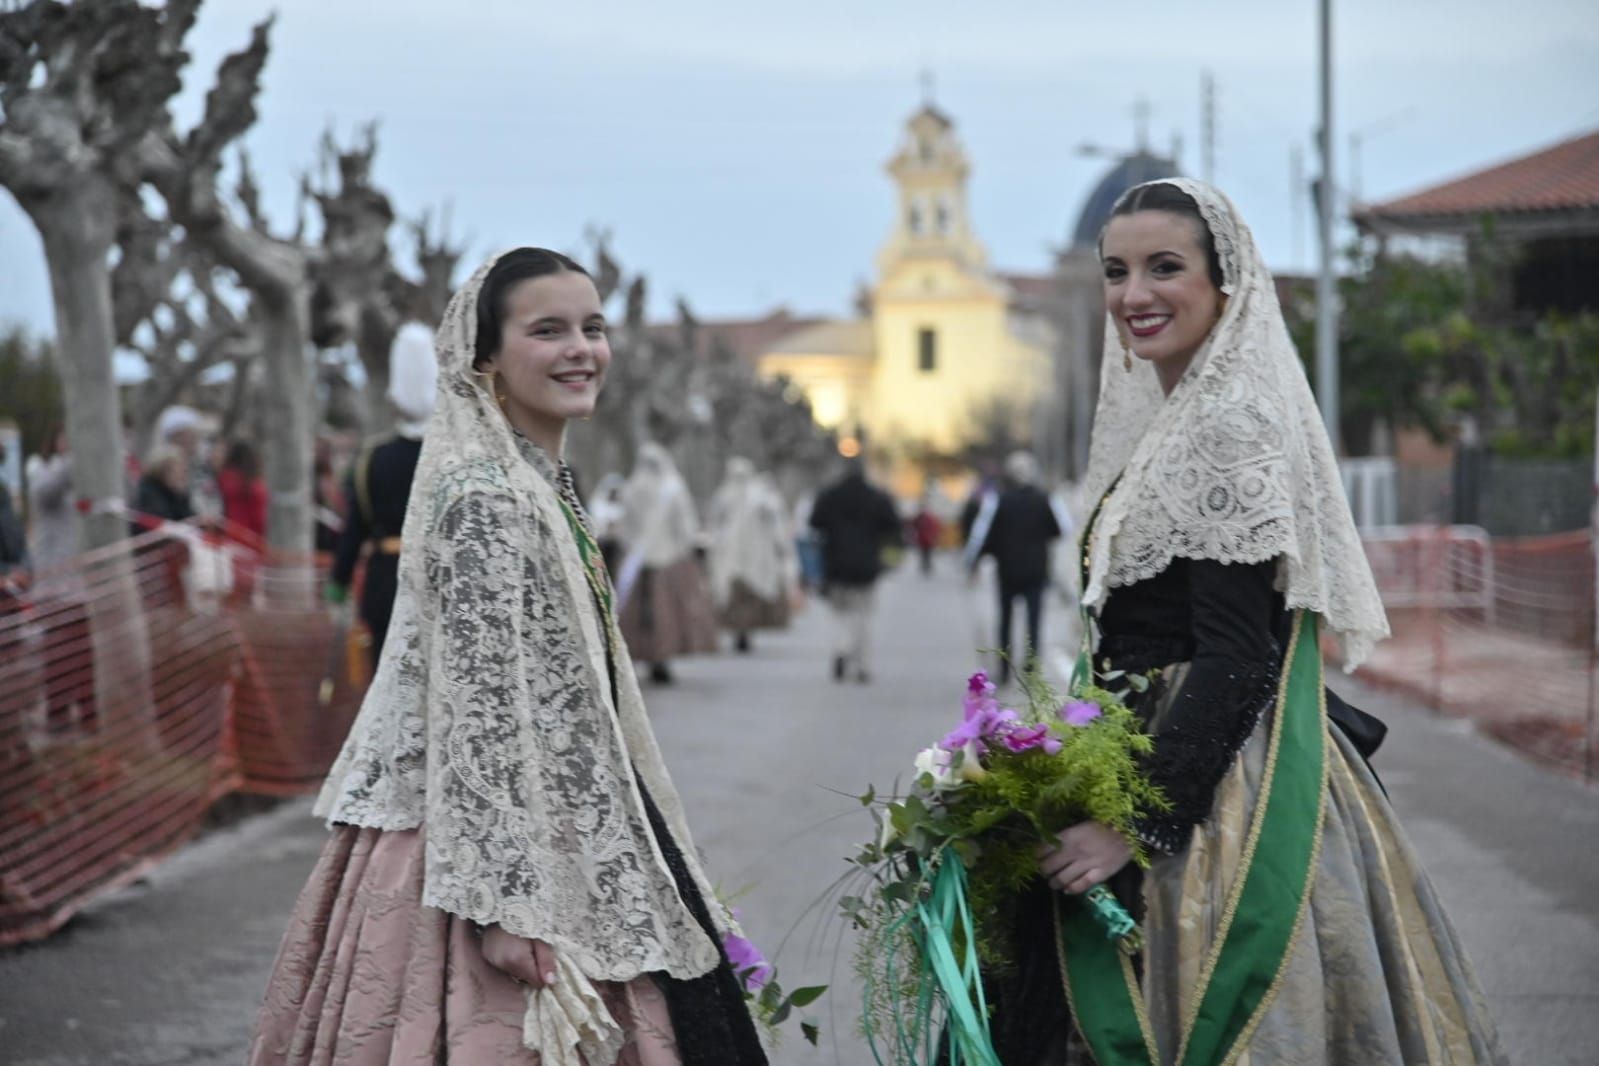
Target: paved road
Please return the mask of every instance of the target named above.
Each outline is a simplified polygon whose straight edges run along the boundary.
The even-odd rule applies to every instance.
[[[791,1037],[777,1055],[778,1066],[870,1063],[854,1032],[849,950],[831,916],[795,921],[845,867],[840,861],[869,824],[854,797],[868,781],[887,786],[916,750],[948,727],[973,658],[972,604],[949,570],[930,580],[902,572],[883,588],[873,684],[835,685],[826,674],[826,616],[810,610],[790,632],[760,639],[753,654],[682,662],[676,686],[647,692],[658,733],[713,871],[727,892],[747,889],[739,901],[747,928],[777,959],[786,983],[832,982],[835,991],[814,1009],[825,1031],[819,1052]],[[284,919],[323,838],[298,802],[196,843],[137,887],[98,905],[45,944],[0,955],[0,1062],[20,1066],[217,1066],[239,1062]],[[1547,1066],[1593,1063],[1599,1031],[1599,792],[1550,775],[1453,723],[1346,682],[1334,683],[1356,702],[1384,716],[1394,729],[1377,765],[1476,962],[1517,1062]]]

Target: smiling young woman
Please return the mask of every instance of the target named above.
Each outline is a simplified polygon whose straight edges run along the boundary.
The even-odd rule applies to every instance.
[[[1123,345],[1132,355],[1152,362],[1164,392],[1170,393],[1216,325],[1225,303],[1222,272],[1211,234],[1193,201],[1171,185],[1143,185],[1118,204],[1102,235],[1101,252],[1106,307]]]
[[[567,422],[592,414],[611,358],[596,287],[577,263],[548,249],[521,248],[490,260],[454,296],[437,333],[439,400],[426,433],[405,518],[393,621],[362,709],[317,803],[332,832],[291,919],[266,994],[250,1059],[252,1066],[515,1063],[524,1066],[674,1066],[695,1063],[764,1066],[766,1059],[723,942],[738,927],[717,901],[690,837],[679,798],[659,754],[614,614],[611,584],[561,451]]]
[[[512,427],[556,458],[560,457],[567,422],[592,416],[611,361],[606,322],[594,282],[577,263],[558,253],[524,249],[506,256],[491,274],[480,295],[475,370],[489,378],[497,401]]]
[[[1226,196],[1200,182],[1175,179],[1135,187],[1117,205],[1102,237],[1105,293],[1110,317],[1085,493],[1094,506],[1082,540],[1083,605],[1093,614],[1093,662],[1107,673],[1143,674],[1151,684],[1128,698],[1154,739],[1143,769],[1171,803],[1141,820],[1137,836],[1152,857],[1147,870],[1130,863],[1129,842],[1096,821],[1070,826],[1040,858],[1039,879],[1013,908],[1018,965],[988,985],[999,1059],[1006,1063],[1292,1063],[1310,1065],[1505,1062],[1505,1055],[1461,944],[1366,760],[1378,740],[1323,683],[1319,632],[1341,639],[1346,664],[1358,664],[1389,628],[1326,434],[1252,234]],[[1141,921],[1146,944],[1132,967],[1081,921],[1076,895],[1105,883]]]

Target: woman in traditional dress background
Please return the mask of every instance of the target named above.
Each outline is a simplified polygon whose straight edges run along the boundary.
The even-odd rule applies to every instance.
[[[1352,668],[1389,630],[1342,488],[1336,462],[1254,239],[1227,198],[1200,182],[1172,180],[1134,187],[1116,206],[1100,243],[1109,325],[1087,487],[1095,508],[1083,537],[1084,597],[1100,633],[1094,664],[1153,677],[1149,692],[1132,697],[1156,739],[1147,770],[1172,802],[1171,810],[1146,818],[1139,833],[1154,859],[1141,876],[1124,838],[1097,822],[1070,827],[1041,856],[1042,886],[1017,909],[1018,944],[1057,947],[1023,952],[1016,973],[996,978],[996,1037],[1006,1066],[1087,1061],[1085,1043],[1100,1062],[1353,1064],[1496,1063],[1506,1061],[1480,990],[1437,896],[1365,760],[1381,728],[1323,688],[1317,627],[1336,635]],[[1134,966],[1124,966],[1069,898],[1105,881],[1142,921],[1147,944]]]
[[[760,476],[751,460],[737,455],[728,461],[727,478],[714,496],[708,513],[709,567],[712,593],[723,626],[735,635],[735,651],[749,652],[751,631],[784,628],[789,624],[790,606],[797,570],[793,537],[787,521],[786,506],[774,487]]]
[[[717,624],[704,570],[698,558],[700,527],[693,499],[669,452],[656,442],[646,442],[640,449],[633,472],[622,490],[623,519],[619,534],[622,556],[617,578],[623,632],[634,658],[650,663],[650,679],[657,683],[671,683],[670,660],[678,656],[717,651]]]
[[[600,299],[586,271],[558,253],[524,247],[489,261],[454,295],[437,336],[440,402],[429,425],[406,515],[397,601],[387,644],[359,716],[316,804],[333,831],[293,915],[269,984],[250,1058],[254,1064],[520,1063],[536,1066],[763,1064],[766,1060],[721,939],[734,926],[712,894],[648,724],[632,668],[614,621],[611,587],[561,454],[566,422],[591,413],[611,359]]]

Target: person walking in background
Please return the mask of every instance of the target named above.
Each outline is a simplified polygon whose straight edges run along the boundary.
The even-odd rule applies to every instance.
[[[249,532],[255,539],[252,545],[257,546],[265,542],[267,527],[268,492],[260,471],[259,458],[254,446],[243,440],[237,440],[228,446],[216,479],[221,501],[223,518],[233,525]]]
[[[197,409],[184,405],[172,405],[162,410],[157,419],[154,434],[154,447],[174,449],[181,454],[184,466],[184,482],[181,489],[191,515],[209,519],[222,516],[222,505],[215,477],[216,471],[207,461],[202,434],[206,427],[206,419]],[[148,473],[148,461],[141,472]],[[219,467],[221,456],[216,456]]]
[[[1038,466],[1033,454],[1018,450],[1006,458],[1004,482],[977,554],[994,558],[997,572],[999,677],[1002,685],[1009,681],[1016,663],[1033,666],[1042,647],[1042,609],[1050,574],[1050,547],[1062,532],[1049,497],[1037,486]],[[1020,660],[1013,655],[1012,626],[1015,603],[1019,598],[1024,604],[1028,637]]]
[[[33,564],[37,572],[44,573],[55,570],[78,552],[77,518],[73,502],[71,462],[64,430],[57,428],[47,438],[43,450],[27,459],[28,524]]]
[[[332,830],[293,914],[268,982],[249,1066],[488,1066],[765,1066],[767,1059],[723,943],[738,927],[717,901],[658,747],[614,617],[612,589],[562,452],[567,423],[592,414],[612,359],[599,293],[579,264],[548,250],[521,247],[481,266],[451,300],[439,330],[439,409],[421,451],[406,522],[392,635],[354,725],[315,805]]]
[[[860,459],[848,460],[843,477],[819,493],[810,513],[809,525],[821,536],[824,594],[838,621],[832,664],[833,679],[841,681],[850,676],[862,684],[870,681],[870,641],[876,584],[883,571],[884,549],[903,544],[903,528],[891,496],[868,482]]]
[[[911,522],[912,536],[919,553],[921,573],[925,576],[933,574],[933,552],[937,545],[942,531],[942,522],[933,509],[933,493],[931,489],[924,493],[917,511]]]
[[[590,498],[588,508],[590,517],[607,569],[614,573],[620,563],[620,533],[625,515],[625,511],[622,501],[622,492],[627,480],[616,472],[609,472],[601,477]]]
[[[156,446],[146,458],[135,492],[132,509],[137,513],[129,525],[134,536],[149,530],[149,520],[184,522],[196,517],[190,494],[189,457],[178,445],[164,442]]]
[[[807,490],[800,494],[793,507],[791,525],[794,530],[794,545],[802,587],[808,592],[819,593],[825,583],[823,570],[820,537],[810,525],[810,519],[816,496],[815,491]]]
[[[393,435],[363,448],[350,472],[344,491],[347,508],[324,595],[330,605],[344,605],[362,551],[369,547],[359,612],[371,635],[369,654],[374,667],[380,658],[391,619],[397,589],[403,525],[425,430],[437,401],[437,363],[433,349],[433,333],[425,326],[413,322],[401,327],[391,347],[389,399],[397,417]]]
[[[313,498],[315,525],[314,536],[315,551],[319,553],[333,553],[336,549],[343,526],[344,500],[334,468],[331,443],[325,438],[320,437],[315,441],[313,472]]]
[[[620,531],[623,559],[617,578],[623,632],[633,657],[650,664],[650,680],[660,684],[672,683],[671,658],[717,651],[717,629],[715,611],[702,567],[696,557],[700,523],[689,490],[666,448],[650,441],[641,447],[633,473],[622,491],[623,519]]]
[[[6,606],[26,588],[30,578],[31,560],[29,553],[25,527],[14,505],[10,489],[0,480],[0,610],[4,610]],[[4,460],[6,453],[4,444],[0,444],[0,463]]]
[[[750,650],[750,632],[757,629],[781,629],[789,625],[790,597],[797,567],[783,501],[757,472],[753,462],[740,456],[729,459],[726,479],[713,498],[708,515],[709,567],[712,592],[723,626],[735,635],[735,650],[742,653]]]
[[[88,603],[80,571],[69,564],[79,551],[77,517],[73,500],[70,456],[65,431],[59,427],[47,438],[43,451],[28,458],[29,530],[34,577],[30,591],[40,629],[41,657],[52,666],[43,679],[47,727],[57,735],[79,728],[91,728],[97,722]]]

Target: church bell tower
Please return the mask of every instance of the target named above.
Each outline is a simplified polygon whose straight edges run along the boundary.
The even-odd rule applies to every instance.
[[[886,278],[907,260],[950,259],[963,271],[982,271],[987,255],[971,230],[967,201],[968,157],[955,134],[952,121],[929,101],[907,121],[898,150],[885,167],[897,185],[898,209],[896,223],[879,256],[879,275]]]

